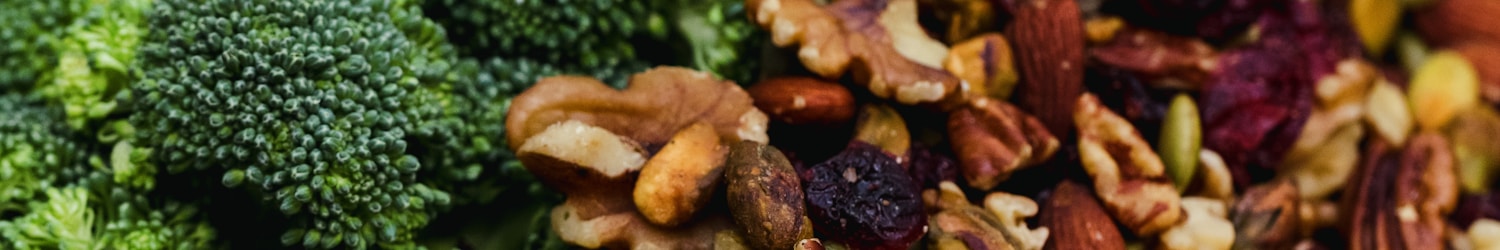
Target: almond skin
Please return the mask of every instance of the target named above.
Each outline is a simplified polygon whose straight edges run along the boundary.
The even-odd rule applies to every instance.
[[[1064,181],[1057,186],[1051,196],[1043,205],[1039,219],[1042,226],[1052,230],[1044,249],[1097,249],[1102,250],[1125,249],[1123,239],[1110,216],[1106,212],[1089,187],[1070,181]]]
[[[1009,35],[1014,46],[1015,60],[1020,78],[1011,97],[1018,107],[1038,117],[1048,130],[1061,139],[1072,138],[1074,124],[1072,118],[1075,101],[1084,91],[1083,87],[1084,51],[1086,40],[1080,10],[1075,0],[1017,0],[1010,8],[1015,17],[1005,33]]]
[[[748,92],[754,100],[754,105],[774,120],[791,125],[833,126],[847,123],[853,118],[856,110],[854,99],[850,91],[842,85],[814,78],[802,77],[782,77],[764,80],[748,88]]]
[[[1420,7],[1414,13],[1416,28],[1430,45],[1441,47],[1454,45],[1458,43],[1472,41],[1500,42],[1500,25],[1494,25],[1497,18],[1496,13],[1500,13],[1500,1],[1486,0],[1443,0],[1433,1],[1431,5]]]

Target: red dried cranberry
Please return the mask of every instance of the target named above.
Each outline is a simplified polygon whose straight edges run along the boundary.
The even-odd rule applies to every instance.
[[[886,154],[878,147],[860,142],[854,142],[840,154],[825,162],[812,166],[803,176],[809,216],[817,232],[827,239],[844,243],[854,249],[906,249],[923,234],[922,228],[927,224],[918,187],[894,158]]]
[[[938,184],[944,181],[950,181],[955,180],[958,175],[958,170],[954,159],[945,151],[940,152],[939,150],[919,144],[913,144],[910,153],[908,162],[910,175],[915,183],[919,184],[922,188],[937,188]]]

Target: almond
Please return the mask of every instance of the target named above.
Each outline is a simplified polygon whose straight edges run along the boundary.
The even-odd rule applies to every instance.
[[[754,105],[775,120],[791,125],[810,125],[829,126],[843,124],[851,120],[855,113],[856,108],[851,92],[842,85],[814,78],[802,77],[782,77],[765,80],[750,87],[748,91],[754,101]]]
[[[1482,99],[1491,103],[1500,102],[1500,42],[1468,42],[1456,45],[1451,48],[1469,61],[1476,71],[1480,85],[1480,92]]]
[[[1039,219],[1040,226],[1050,228],[1051,234],[1047,241],[1045,249],[1098,249],[1102,250],[1117,249],[1125,249],[1123,240],[1113,221],[1088,187],[1072,181],[1064,181],[1058,185],[1050,197],[1043,205],[1042,212]]]
[[[1071,138],[1073,125],[1072,114],[1074,103],[1083,92],[1084,49],[1086,40],[1080,10],[1075,0],[1017,0],[1011,8],[1014,18],[1006,33],[1011,35],[1020,77],[1012,98],[1018,106],[1029,113],[1036,115],[1057,138]]]
[[[1457,43],[1472,40],[1480,40],[1500,42],[1500,25],[1495,25],[1500,19],[1495,13],[1500,13],[1500,1],[1486,0],[1444,0],[1438,1],[1415,12],[1414,17],[1417,29],[1431,45],[1440,47],[1453,45]]]

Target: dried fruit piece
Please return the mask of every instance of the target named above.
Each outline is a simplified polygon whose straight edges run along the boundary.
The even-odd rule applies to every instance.
[[[1053,135],[1063,138],[1070,138],[1073,133],[1073,123],[1069,113],[1074,109],[1074,100],[1084,92],[1083,81],[1085,35],[1079,8],[1074,0],[1017,0],[1010,6],[1013,16],[1013,20],[1005,33],[1010,35],[1011,40],[1018,49],[1015,56],[1021,78],[1015,90],[1013,99],[1019,108],[1037,116]]]
[[[838,155],[827,161],[813,166],[802,174],[809,216],[812,220],[815,230],[829,240],[840,242],[857,249],[904,249],[921,237],[923,228],[927,222],[925,214],[922,210],[922,202],[917,186],[892,157],[876,146],[856,141]]]
[[[1012,57],[1011,48],[1003,36],[997,33],[985,33],[954,46],[945,60],[943,66],[949,72],[969,83],[972,92],[997,99],[1005,99],[1009,98],[1018,78]]]
[[[1114,223],[1089,188],[1076,182],[1064,180],[1054,189],[1050,198],[1044,203],[1039,220],[1040,225],[1049,229],[1050,233],[1046,245],[1046,249],[1082,249],[1121,250],[1125,249],[1124,241]]]
[[[765,80],[749,87],[748,92],[753,99],[756,107],[769,115],[771,119],[791,125],[833,126],[846,123],[854,117],[855,111],[855,105],[852,93],[841,84],[808,77],[779,77]]]
[[[961,164],[963,175],[969,186],[982,190],[988,190],[1005,180],[1015,171],[1041,163],[1049,159],[1055,152],[1059,145],[1058,141],[1037,119],[1002,101],[985,98],[979,98],[970,105],[956,110],[951,113],[948,120],[949,139]]]
[[[737,85],[732,82],[715,79],[711,74],[675,67],[660,67],[631,76],[629,87],[623,91],[616,90],[595,79],[575,76],[561,76],[545,78],[526,91],[514,98],[506,121],[507,137],[513,150],[528,138],[553,124],[567,120],[575,120],[605,129],[640,143],[645,147],[652,148],[664,144],[678,131],[696,122],[708,123],[714,127],[721,139],[728,141],[748,140],[766,142],[767,116],[753,106],[751,98]]]
[[[727,203],[736,222],[745,233],[748,245],[757,249],[780,249],[795,245],[798,240],[812,237],[812,228],[805,211],[803,191],[796,172],[789,161],[774,147],[750,141],[743,141],[731,145],[727,162],[726,185]]]
[[[1370,146],[1360,172],[1345,190],[1344,211],[1350,211],[1346,218],[1350,249],[1402,248],[1409,249],[1439,249],[1445,246],[1446,227],[1444,218],[1453,208],[1457,199],[1457,185],[1454,181],[1452,154],[1446,141],[1440,136],[1430,133],[1420,133],[1412,139],[1402,152],[1390,151],[1383,142],[1377,141]]]
[[[930,227],[928,231],[931,247],[935,249],[1040,249],[1048,237],[1048,229],[1044,227],[1031,230],[1025,223],[1025,218],[1034,215],[1038,212],[1037,204],[1026,197],[1000,192],[990,193],[985,199],[985,209],[971,204],[957,185],[951,182],[942,182],[936,192],[929,190],[930,194],[936,196],[928,206],[938,211],[930,217]]]
[[[641,170],[633,192],[634,203],[643,216],[656,225],[671,227],[684,223],[706,205],[724,176],[724,162],[728,151],[727,147],[720,145],[718,136],[713,128],[703,123],[696,123],[679,132],[651,158],[647,160]]]
[[[1201,128],[1199,124],[1198,112],[1196,106],[1191,97],[1185,94],[1178,94],[1173,100],[1163,124],[1157,150],[1160,154],[1167,173],[1171,178],[1176,187],[1180,190],[1184,190],[1194,176],[1198,163],[1198,157],[1201,146]]]
[[[1287,179],[1281,179],[1251,187],[1235,204],[1230,214],[1237,235],[1234,243],[1235,249],[1291,249],[1302,237],[1302,206],[1296,183]]]
[[[1408,101],[1415,112],[1415,119],[1417,126],[1423,130],[1433,130],[1443,128],[1457,113],[1477,104],[1479,97],[1479,80],[1474,67],[1461,55],[1452,51],[1443,51],[1432,55],[1414,75],[1408,90]]]
[[[1177,250],[1198,249],[1230,249],[1231,244],[1236,240],[1236,229],[1225,217],[1228,212],[1225,204],[1221,201],[1213,199],[1198,197],[1184,197],[1181,204],[1186,213],[1186,221],[1164,232],[1160,237],[1161,244],[1163,249]]]
[[[948,47],[929,37],[917,22],[917,0],[851,0],[837,1],[825,6],[820,6],[811,0],[747,0],[746,7],[754,21],[771,32],[773,43],[780,47],[798,46],[798,56],[805,67],[824,78],[836,79],[851,71],[854,80],[878,97],[895,100],[904,104],[927,104],[949,107],[962,103],[966,98],[961,80],[941,69],[942,60],[948,53]]]
[[[1183,216],[1177,191],[1166,176],[1161,160],[1128,122],[1099,104],[1098,99],[1091,94],[1085,94],[1078,98],[1074,117],[1079,129],[1078,148],[1081,160],[1087,173],[1094,182],[1094,190],[1114,217],[1122,224],[1140,236],[1153,236],[1177,224]]]

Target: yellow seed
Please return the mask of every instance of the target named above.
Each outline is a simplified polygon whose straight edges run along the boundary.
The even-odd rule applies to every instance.
[[[1450,51],[1443,51],[1432,55],[1419,69],[1415,74],[1408,89],[1408,101],[1418,127],[1424,130],[1434,130],[1442,128],[1459,112],[1477,104],[1479,100],[1479,86],[1477,73],[1469,61],[1456,52]]]
[[[1351,0],[1349,8],[1352,25],[1362,41],[1367,53],[1378,55],[1384,51],[1400,18],[1401,6],[1398,1],[1388,0]]]

